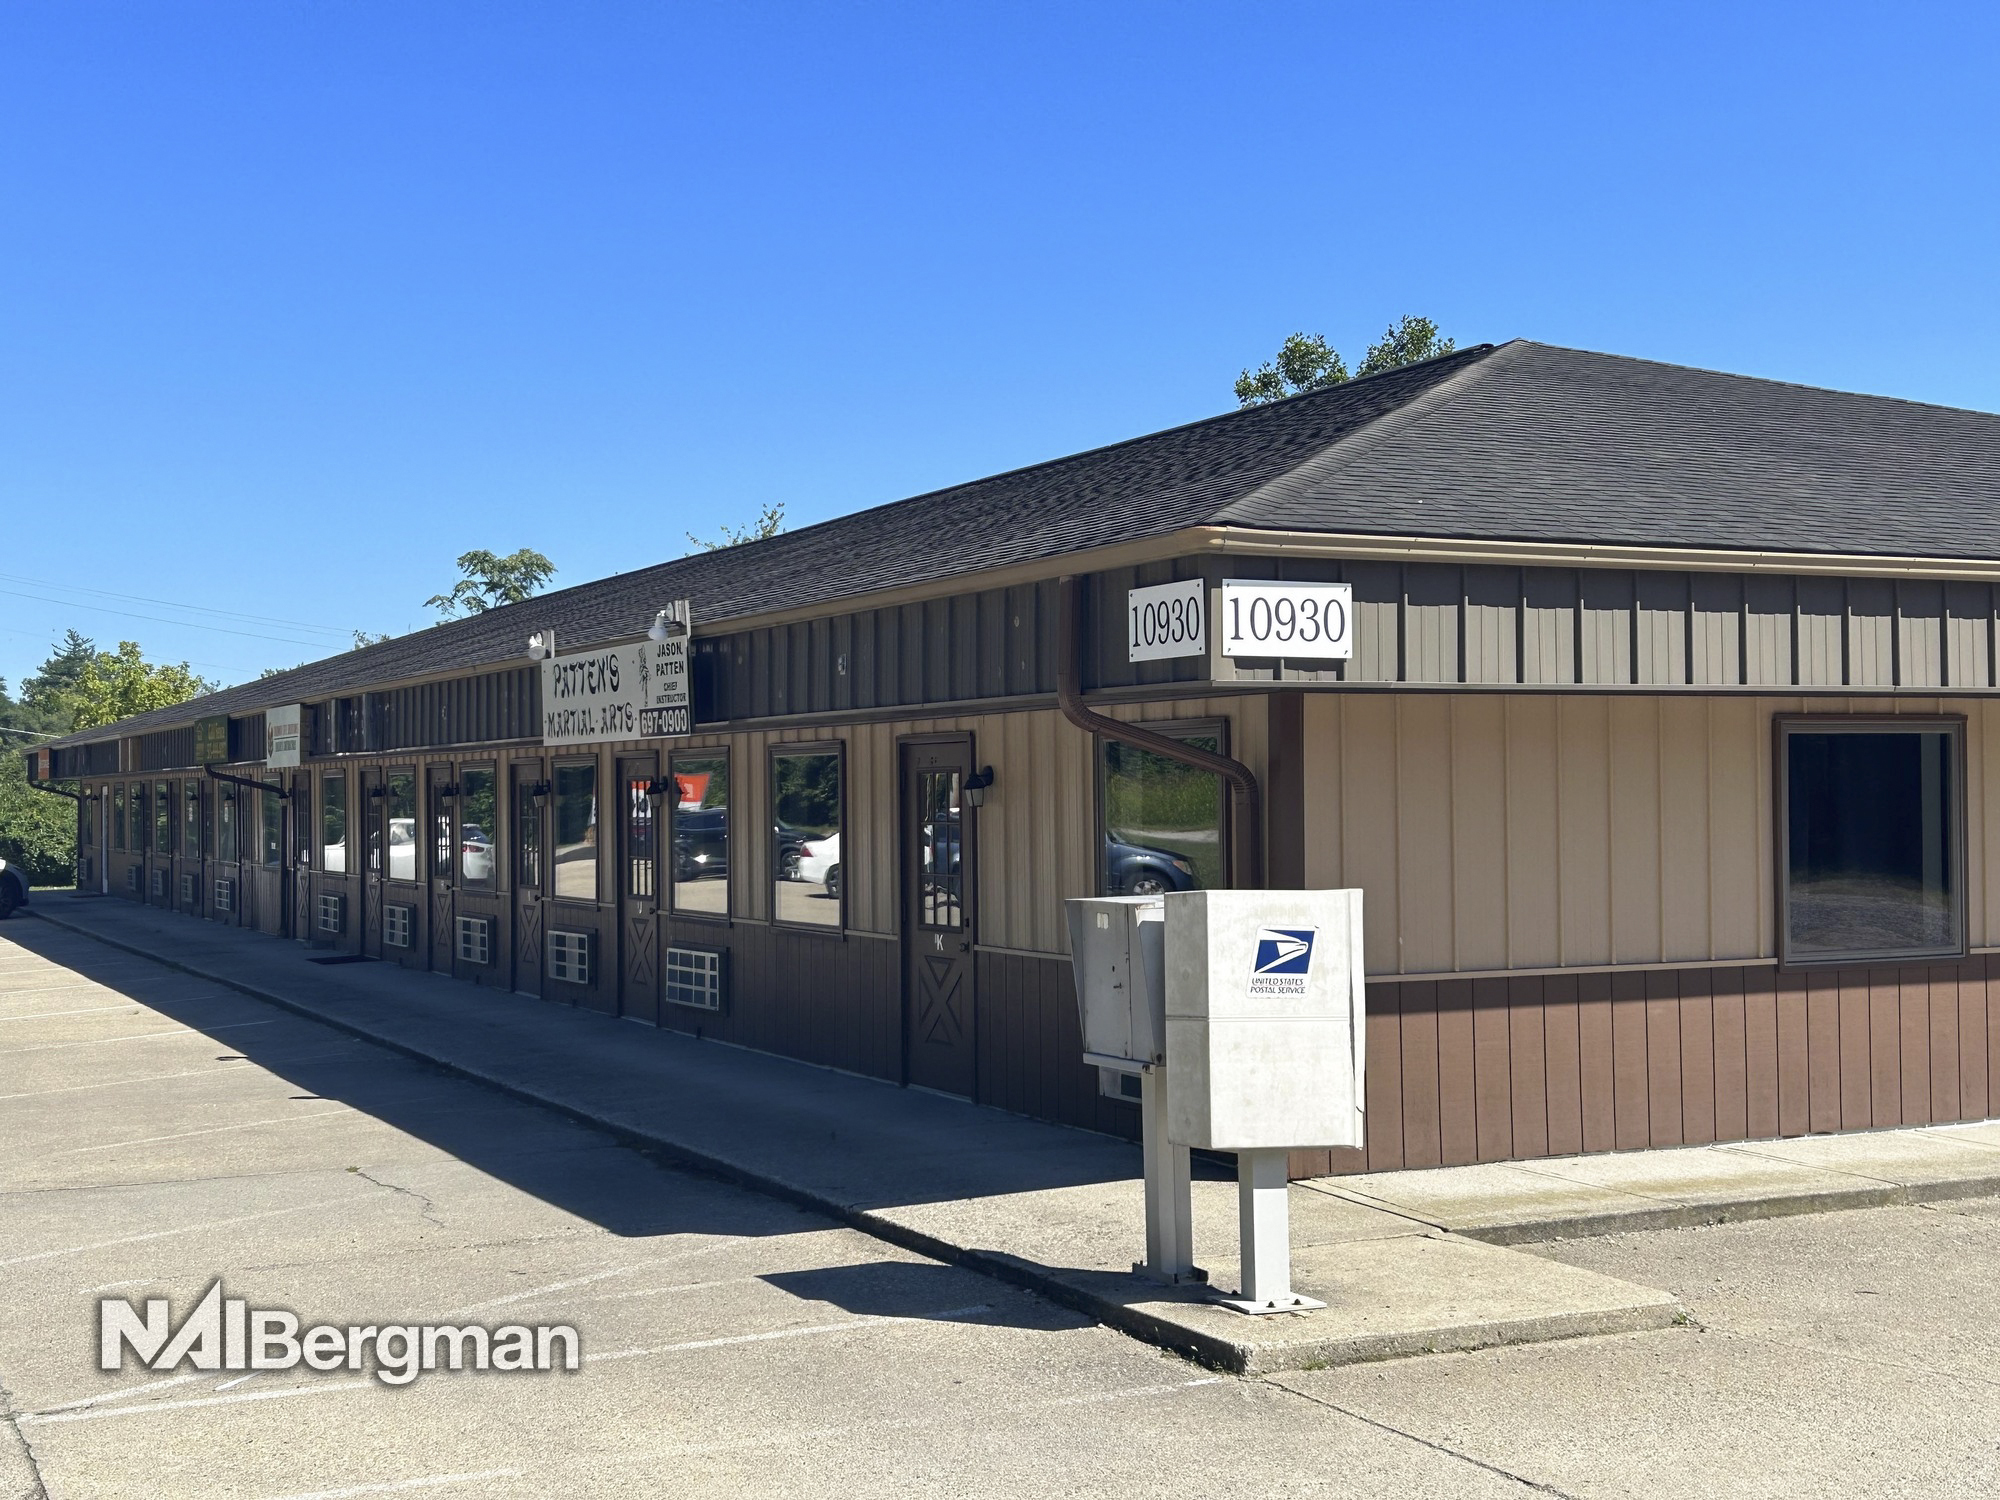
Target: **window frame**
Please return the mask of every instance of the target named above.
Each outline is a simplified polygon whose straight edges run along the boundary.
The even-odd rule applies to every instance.
[[[333,786],[339,786],[343,860],[344,867],[356,863],[353,857],[355,847],[350,780],[346,766],[322,770],[317,779],[314,827],[315,831],[313,868],[323,874],[347,875],[354,872],[346,867],[337,872],[328,870],[326,866],[328,791]]]
[[[452,799],[454,816],[453,885],[457,889],[474,893],[492,893],[500,890],[499,865],[499,833],[502,808],[502,780],[499,764],[491,761],[474,761],[455,766],[453,780],[459,788],[459,794]],[[491,782],[494,814],[490,827],[484,827],[488,848],[488,874],[483,880],[468,876],[465,871],[465,779],[470,774],[484,774]]]
[[[532,893],[538,898],[546,898],[548,804],[553,798],[553,777],[546,762],[539,759],[516,759],[507,764],[511,801],[509,829],[509,888],[518,896]],[[549,788],[537,798],[535,787],[544,784]],[[532,863],[526,846],[533,841]]]
[[[177,852],[178,837],[177,783],[172,780],[158,780],[153,784],[151,801],[152,833],[152,851],[157,857],[170,858]]]
[[[390,765],[382,769],[380,783],[382,790],[379,830],[383,845],[382,879],[407,885],[421,883],[423,879],[422,858],[423,839],[426,832],[422,806],[422,785],[417,767],[412,765]],[[393,874],[394,858],[393,827],[396,820],[396,782],[407,780],[411,830],[410,857],[411,873],[406,877]]]
[[[257,865],[265,869],[282,869],[285,861],[284,841],[285,794],[282,776],[275,772],[267,772],[260,780],[264,789],[260,792],[257,831]],[[273,813],[276,820],[275,830],[271,827]]]
[[[1100,897],[1119,893],[1105,891],[1105,845],[1109,834],[1106,822],[1108,766],[1111,736],[1097,736],[1093,759],[1093,790],[1095,841],[1091,856],[1093,874],[1092,893]],[[1235,889],[1238,875],[1232,822],[1233,802],[1229,787],[1220,775],[1216,773],[1218,850],[1223,879],[1217,889]],[[1140,723],[1136,726],[1172,739],[1214,734],[1218,754],[1231,756],[1230,739],[1231,721],[1226,717]],[[1127,748],[1143,750],[1147,748],[1121,741]]]
[[[1782,713],[1772,715],[1775,913],[1778,962],[1781,970],[1825,969],[1869,965],[1903,965],[1962,960],[1970,955],[1967,854],[1968,838],[1966,716],[1950,714],[1911,715]],[[1789,740],[1793,733],[1882,733],[1946,733],[1951,749],[1950,823],[1954,913],[1958,943],[1954,949],[1797,955],[1792,952],[1791,925]]]
[[[724,904],[722,912],[683,908],[676,903],[675,892],[679,883],[674,877],[673,851],[678,818],[681,814],[678,795],[673,796],[666,821],[666,837],[660,849],[664,868],[667,900],[664,908],[679,919],[725,923],[733,920],[735,910],[733,892],[738,855],[735,813],[738,799],[733,757],[728,745],[705,749],[679,749],[668,752],[666,773],[669,781],[674,782],[679,764],[685,761],[721,761],[729,788],[729,801],[724,808],[724,841],[731,864],[722,881]],[[845,785],[843,766],[843,801]]]
[[[801,923],[780,918],[778,895],[777,831],[776,761],[780,758],[831,755],[836,758],[839,782],[838,811],[842,848],[841,865],[845,866],[850,849],[849,786],[845,741],[787,742],[769,745],[766,750],[765,807],[770,829],[764,855],[767,862],[765,886],[769,897],[769,919],[773,928],[843,939],[849,929],[849,899],[853,884],[851,872],[843,871],[836,924]]]

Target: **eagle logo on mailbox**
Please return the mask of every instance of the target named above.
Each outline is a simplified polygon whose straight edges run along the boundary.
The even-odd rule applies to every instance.
[[[1253,995],[1304,994],[1317,934],[1317,928],[1293,929],[1259,928],[1248,991]]]

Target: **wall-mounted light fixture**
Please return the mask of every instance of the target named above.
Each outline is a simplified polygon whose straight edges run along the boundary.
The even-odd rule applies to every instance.
[[[379,784],[369,786],[367,794],[371,800],[384,799],[387,795],[387,789],[385,785]]]
[[[689,627],[683,604],[659,610],[648,632],[648,638],[657,643],[663,643],[671,639],[683,638],[689,634]]]
[[[530,659],[541,660],[551,658],[556,654],[556,639],[553,627],[533,632],[528,639],[526,653]]]
[[[538,808],[542,806],[552,791],[552,783],[545,778],[532,783],[528,789],[530,796]]]
[[[994,769],[989,765],[968,776],[963,784],[966,803],[975,808],[983,806],[988,792],[996,782]]]
[[[657,799],[666,795],[675,789],[675,782],[673,778],[652,777],[644,786],[644,793],[647,797]]]
[[[461,785],[457,782],[439,783],[434,789],[436,796],[442,800],[455,800],[461,795]]]

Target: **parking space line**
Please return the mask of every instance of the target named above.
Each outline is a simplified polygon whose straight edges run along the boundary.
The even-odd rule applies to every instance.
[[[487,1471],[429,1476],[398,1481],[361,1485],[276,1497],[276,1500],[347,1500],[351,1497],[399,1492],[445,1485],[520,1476],[526,1472],[520,1469],[497,1469]]]
[[[333,1110],[291,1115],[153,1137],[79,1147],[51,1154],[56,1156],[94,1152],[179,1140],[219,1133],[224,1133],[273,1124],[298,1122],[354,1114],[344,1106]]]
[[[33,1415],[47,1415],[125,1400],[138,1395],[203,1379],[199,1373],[172,1377],[114,1391],[70,1401],[43,1408]]]
[[[49,1050],[65,1050],[83,1046],[104,1045],[120,1042],[156,1039],[164,1037],[206,1036],[215,1032],[278,1024],[276,1019],[263,1020],[198,1027],[181,1022],[172,1030],[118,1037],[52,1044],[11,1050],[7,1055],[18,1057]]]
[[[144,1075],[129,1079],[119,1079],[0,1095],[0,1102],[43,1097],[56,1094],[111,1088],[122,1088],[145,1082],[195,1077],[223,1077],[213,1067],[154,1075]],[[269,1077],[279,1077],[273,1070],[337,1055],[337,1051],[324,1051],[252,1065]],[[362,1044],[359,1038],[353,1038],[351,1045]]]
[[[826,1334],[878,1326],[961,1320],[992,1311],[991,1304],[978,1304],[924,1315],[868,1315],[842,1322],[683,1342],[647,1348],[634,1348],[584,1356],[584,1363],[600,1363],[632,1358]]]
[[[174,1236],[340,1205],[349,1200],[333,1199],[281,1209],[277,1209],[111,1239],[82,1245],[32,1253],[0,1260],[0,1267],[4,1267]]]
[[[49,1415],[29,1414],[18,1417],[19,1423],[41,1425],[112,1418],[320,1394],[368,1388],[379,1384],[370,1377],[356,1380],[317,1384],[274,1390],[142,1404],[111,1409],[88,1409]]]

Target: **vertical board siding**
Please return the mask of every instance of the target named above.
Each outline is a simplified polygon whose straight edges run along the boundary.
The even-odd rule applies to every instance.
[[[1802,710],[1928,714],[1958,711],[1950,699],[1910,699],[1307,693],[1300,706],[1302,821],[1307,886],[1363,890],[1367,970],[1378,975],[1745,960],[1775,957],[1772,717]],[[1974,948],[2000,934],[2000,885],[1986,876],[1989,861],[2000,857],[2000,800],[1985,796],[1986,781],[2000,774],[2000,704],[1966,704],[1967,933]]]
[[[2000,1034],[2000,965],[1978,956],[1961,963],[1810,977],[1739,967],[1370,984],[1367,995],[1370,1069],[1365,1161],[1332,1169],[1382,1171],[1462,1163],[1796,1136],[1837,1130],[1979,1120],[2000,1113],[1986,1081],[1995,1074],[1988,1038]]]

